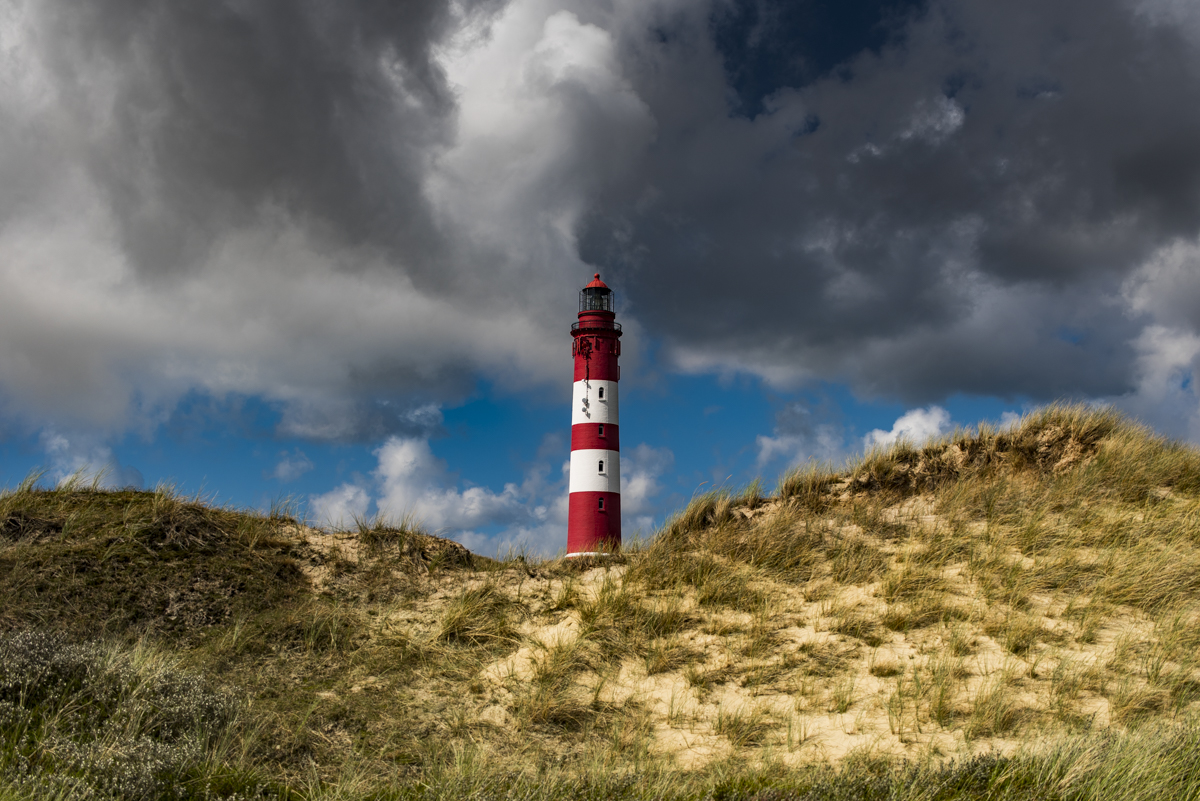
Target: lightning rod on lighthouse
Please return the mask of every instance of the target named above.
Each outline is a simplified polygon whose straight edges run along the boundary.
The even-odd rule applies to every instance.
[[[594,280],[580,291],[578,321],[572,324],[574,367],[567,557],[575,557],[617,552],[621,542],[618,394],[621,325],[615,321],[614,293],[595,273]]]

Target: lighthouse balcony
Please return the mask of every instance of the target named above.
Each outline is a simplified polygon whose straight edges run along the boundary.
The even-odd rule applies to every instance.
[[[587,330],[610,330],[621,331],[621,324],[614,321],[598,321],[575,322],[571,324],[571,328],[572,332]]]

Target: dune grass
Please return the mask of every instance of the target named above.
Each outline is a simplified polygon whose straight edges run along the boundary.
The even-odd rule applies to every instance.
[[[386,799],[480,798],[731,799],[1200,798],[1200,655],[1200,455],[1105,409],[1060,405],[1042,409],[1003,429],[983,426],[919,446],[901,442],[840,467],[811,465],[789,472],[768,498],[760,485],[699,495],[652,538],[618,557],[585,565],[524,557],[487,561],[424,531],[415,520],[361,520],[341,533],[310,530],[286,507],[262,514],[214,507],[168,490],[103,492],[74,484],[46,490],[33,478],[0,499],[0,798],[207,798]]]
[[[54,489],[39,489],[29,480],[15,491],[0,494],[0,596],[0,629],[31,625],[69,630],[81,635],[135,636],[148,633],[175,638],[255,612],[288,605],[303,597],[303,577],[296,565],[294,543],[279,532],[296,521],[278,509],[269,514],[248,514],[181,497],[166,486],[150,492],[121,491],[107,492],[68,484]]]

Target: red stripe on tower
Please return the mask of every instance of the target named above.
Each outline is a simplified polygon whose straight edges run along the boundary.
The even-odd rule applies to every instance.
[[[600,423],[580,423],[572,426],[571,450],[600,449],[619,451],[619,425]]]
[[[621,326],[615,322],[614,293],[597,275],[580,293],[578,321],[572,325],[574,372],[567,557],[616,552],[621,545],[618,392]]]

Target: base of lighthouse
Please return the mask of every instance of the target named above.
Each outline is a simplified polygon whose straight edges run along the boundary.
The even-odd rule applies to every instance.
[[[569,500],[567,557],[615,553],[619,550],[621,542],[621,525],[620,493],[579,491],[570,493]]]

